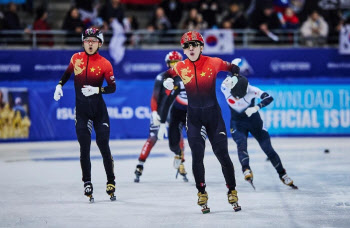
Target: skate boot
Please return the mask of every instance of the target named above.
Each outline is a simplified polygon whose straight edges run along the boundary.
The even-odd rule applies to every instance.
[[[255,191],[255,187],[253,183],[253,173],[250,169],[246,169],[243,173],[244,177],[245,180],[251,184]]]
[[[106,185],[106,193],[110,196],[110,200],[113,201],[117,200],[116,199],[116,196],[114,195],[115,191],[115,181],[111,180],[113,181],[108,181]]]
[[[93,192],[93,186],[91,182],[92,181],[86,181],[88,182],[84,182],[84,196],[85,194],[88,198],[89,197],[90,204],[91,203],[95,202],[94,201],[93,194],[92,196]]]
[[[238,204],[238,200],[237,191],[235,190],[229,190],[227,194],[228,198],[228,202],[233,206],[234,211],[236,211],[236,212],[241,210],[241,208]]]
[[[176,155],[175,154],[174,159],[173,165],[175,169],[179,169],[180,166],[182,162],[182,159],[180,155]]]
[[[140,176],[142,175],[143,169],[143,165],[140,164],[136,166],[135,174],[136,176],[134,180],[134,182],[138,183],[140,180]]]
[[[183,178],[184,182],[188,182],[187,173],[185,170],[184,164],[182,163],[181,163],[177,171],[176,176],[176,180],[179,173],[182,177],[183,175]]]
[[[285,173],[283,174],[281,174],[279,175],[280,179],[284,184],[289,186],[294,189],[298,189],[298,187],[293,184],[293,180]]]
[[[198,199],[198,200],[197,204],[202,207],[202,210],[201,210],[203,214],[208,213],[210,212],[210,208],[208,208],[207,203],[208,199],[208,195],[207,192],[202,193],[200,192],[197,193]]]

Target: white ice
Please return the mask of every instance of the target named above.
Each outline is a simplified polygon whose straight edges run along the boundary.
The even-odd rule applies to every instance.
[[[111,141],[111,149],[115,159],[116,189],[117,201],[111,202],[105,191],[106,180],[101,157],[94,141],[92,145],[92,181],[94,185],[95,203],[90,204],[84,195],[79,158],[78,141],[22,143],[1,143],[0,148],[0,227],[182,227],[350,227],[350,138],[272,138],[272,143],[289,175],[300,190],[294,190],[282,184],[275,170],[257,144],[253,139],[249,139],[250,164],[254,174],[255,191],[243,178],[234,142],[229,138],[229,146],[231,158],[235,166],[238,195],[242,211],[234,212],[227,200],[227,191],[219,163],[211,150],[210,144],[207,140],[205,160],[207,191],[209,195],[208,205],[211,209],[210,214],[202,214],[197,202],[196,190],[191,169],[191,160],[190,149],[186,147],[186,167],[189,179],[188,183],[183,182],[181,178],[175,179],[175,170],[172,166],[173,155],[168,148],[167,141],[157,142],[145,164],[144,171],[140,183],[133,183],[134,172],[140,150],[145,140],[119,140]],[[324,149],[329,149],[331,153],[324,153]]]

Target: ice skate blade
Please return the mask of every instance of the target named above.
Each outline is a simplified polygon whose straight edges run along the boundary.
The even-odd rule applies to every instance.
[[[299,188],[293,184],[292,184],[288,186],[292,187],[290,188],[297,190]]]
[[[202,205],[201,208],[202,206],[202,210],[201,210],[203,214],[209,213],[210,212],[210,208],[207,207],[207,205]]]
[[[110,200],[112,201],[116,201],[116,196],[113,194],[110,195]]]
[[[139,183],[140,179],[139,177],[136,177],[134,180],[135,183]]]
[[[238,205],[238,203],[232,203],[234,204],[230,204],[232,205],[235,212],[241,211],[241,206]]]
[[[92,195],[89,195],[91,196],[87,196],[89,197],[89,201],[90,203],[94,203],[94,199]]]
[[[248,179],[247,182],[249,182],[253,188],[255,190],[256,190],[252,180],[250,179]]]
[[[189,181],[187,177],[185,176],[184,175],[183,180],[184,182],[188,182]]]
[[[188,179],[186,175],[188,174],[181,174],[181,173],[179,174],[183,176],[183,180],[184,182],[188,182]]]
[[[176,177],[176,180],[179,174],[182,176],[183,176],[183,180],[184,182],[188,182],[188,179],[186,175],[188,174],[181,174],[179,171],[178,169],[175,177]]]

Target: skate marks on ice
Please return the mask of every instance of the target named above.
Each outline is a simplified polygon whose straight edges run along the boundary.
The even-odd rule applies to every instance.
[[[266,157],[254,140],[249,141],[250,164],[254,174],[254,183],[256,191],[244,180],[237,157],[234,142],[229,140],[230,155],[235,166],[239,204],[243,210],[235,213],[227,200],[227,192],[219,163],[211,151],[208,143],[205,159],[207,190],[209,198],[208,202],[211,212],[204,215],[197,204],[197,195],[191,170],[191,159],[188,145],[185,149],[185,164],[189,181],[185,183],[181,178],[175,179],[176,170],[172,166],[173,158],[166,141],[157,143],[150,154],[160,154],[161,156],[150,157],[145,164],[141,183],[133,183],[135,165],[144,140],[111,141],[111,149],[115,162],[116,186],[116,201],[111,202],[105,190],[106,183],[102,160],[95,143],[93,141],[91,155],[97,157],[92,162],[92,181],[94,185],[95,204],[90,204],[83,194],[83,186],[79,161],[79,147],[77,142],[53,142],[0,144],[0,188],[1,200],[0,227],[48,227],[69,227],[73,226],[108,227],[215,227],[255,227],[288,227],[348,227],[348,216],[350,212],[350,165],[350,138],[272,138],[272,144],[280,156],[288,174],[300,190],[294,190],[283,184],[269,161],[265,161]],[[61,157],[74,158],[70,160],[56,159]],[[329,149],[330,153],[324,153],[325,148]],[[21,162],[5,162],[21,160]]]

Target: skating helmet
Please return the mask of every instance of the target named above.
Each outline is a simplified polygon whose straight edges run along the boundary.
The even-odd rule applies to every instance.
[[[200,45],[203,46],[204,46],[204,41],[203,37],[199,32],[195,31],[191,31],[184,33],[181,39],[181,45],[183,48],[187,48],[185,44],[186,43],[192,41],[196,41],[200,42]]]
[[[235,86],[230,90],[231,94],[234,98],[239,99],[243,98],[247,93],[249,83],[246,77],[239,75],[238,77],[238,81]]]
[[[91,27],[93,28],[89,28],[84,31],[82,35],[82,40],[83,42],[85,38],[90,37],[96,37],[103,45],[104,39],[103,34],[99,29],[95,28]]]
[[[178,52],[176,51],[172,51],[170,52],[166,55],[165,60],[166,63],[170,68],[171,64],[173,64],[179,61],[182,61],[183,59],[182,55]]]

